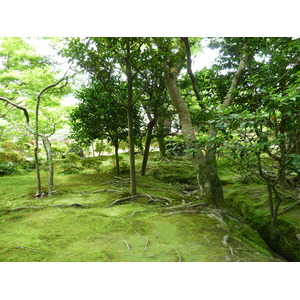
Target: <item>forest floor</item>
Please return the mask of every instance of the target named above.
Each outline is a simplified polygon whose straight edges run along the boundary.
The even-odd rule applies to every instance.
[[[162,161],[155,156],[149,163],[148,175],[144,177],[137,175],[138,189],[138,197],[130,198],[128,194],[129,185],[128,174],[117,176],[106,170],[99,174],[55,174],[55,194],[35,200],[35,178],[34,173],[19,175],[2,176],[0,182],[0,261],[87,262],[140,262],[144,261],[171,262],[271,261],[279,261],[272,254],[260,235],[235,214],[226,209],[217,209],[202,205],[193,191],[194,170],[187,158],[181,157]],[[46,173],[42,172],[43,182],[46,183]],[[137,167],[141,159],[137,157]]]

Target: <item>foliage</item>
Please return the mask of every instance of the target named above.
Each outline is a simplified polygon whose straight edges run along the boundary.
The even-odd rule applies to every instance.
[[[81,160],[81,163],[84,168],[94,170],[98,173],[100,173],[102,169],[102,160],[99,156],[99,158],[85,158]]]
[[[80,158],[79,156],[72,152],[68,152],[70,153],[67,153],[62,165],[63,170],[62,173],[65,174],[73,174],[78,173],[83,169]]]
[[[0,175],[4,175],[18,173],[20,169],[24,167],[25,163],[25,159],[24,158],[19,156],[17,153],[11,152],[6,152],[0,151]]]

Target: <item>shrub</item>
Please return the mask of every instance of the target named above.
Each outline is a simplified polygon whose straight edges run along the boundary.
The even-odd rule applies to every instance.
[[[102,162],[102,160],[98,158],[86,158],[81,160],[82,166],[88,169],[94,170],[98,172],[99,173],[101,172]]]
[[[66,159],[65,157],[64,162],[62,165],[63,171],[62,173],[65,174],[72,174],[77,173],[83,169],[79,156],[74,153],[71,152],[66,154]]]
[[[0,175],[4,175],[17,173],[20,169],[24,167],[25,160],[24,158],[19,156],[17,153],[11,152],[6,152],[0,151]]]
[[[1,176],[11,174],[17,173],[18,169],[16,165],[12,162],[8,161],[10,162],[0,162],[0,174]]]
[[[127,162],[122,161],[121,163],[120,161],[119,168],[119,173],[122,174],[129,174],[130,170],[129,164],[125,163]],[[116,166],[115,166],[111,169],[113,173],[116,173]]]

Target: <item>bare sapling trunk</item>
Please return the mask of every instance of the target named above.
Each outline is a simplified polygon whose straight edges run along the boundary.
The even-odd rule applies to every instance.
[[[116,171],[116,175],[119,175],[120,173],[119,155],[118,152],[119,147],[119,143],[118,141],[114,143],[115,153],[115,157]]]
[[[153,117],[155,118],[151,119],[147,126],[147,133],[145,145],[143,159],[142,166],[141,175],[144,176],[146,175],[146,172],[149,155],[151,142],[152,140],[152,136],[153,130],[157,120],[157,118]]]
[[[66,80],[66,73],[62,78],[55,83],[50,85],[49,85],[40,91],[36,98],[35,119],[35,129],[34,133],[35,141],[35,146],[34,153],[36,169],[36,193],[35,197],[41,197],[42,194],[41,189],[41,178],[40,173],[39,154],[38,156],[39,148],[39,108],[42,95],[47,91],[55,87],[61,83],[62,81]]]
[[[48,137],[44,136],[42,136],[43,143],[47,158],[48,168],[49,168],[48,175],[48,196],[51,196],[53,191],[54,181],[54,167],[52,153],[51,147],[51,143]]]

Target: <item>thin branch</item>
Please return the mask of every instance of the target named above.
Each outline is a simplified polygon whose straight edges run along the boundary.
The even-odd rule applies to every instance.
[[[277,214],[278,215],[280,215],[288,211],[296,206],[300,204],[300,200],[295,203],[282,210],[282,211]]]
[[[26,120],[26,123],[29,124],[29,116],[28,112],[26,108],[14,103],[8,99],[3,97],[0,97],[0,100],[6,101],[6,102],[19,109],[23,110]]]

